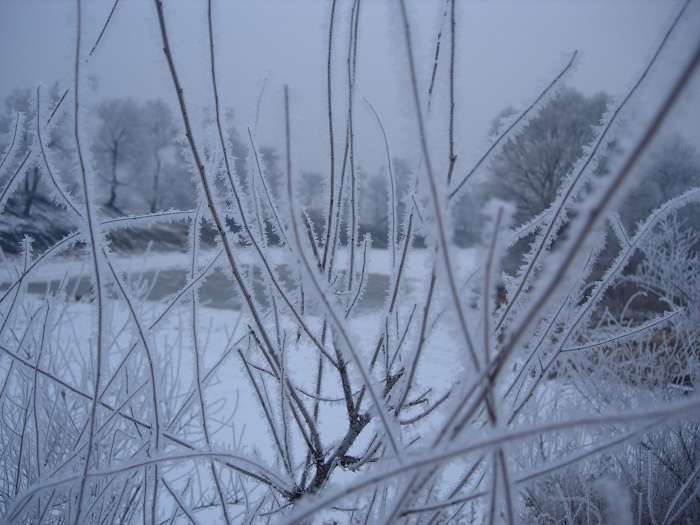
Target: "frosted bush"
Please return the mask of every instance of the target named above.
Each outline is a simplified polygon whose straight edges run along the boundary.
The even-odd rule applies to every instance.
[[[614,208],[628,188],[636,166],[688,88],[700,61],[700,47],[685,50],[668,88],[643,108],[622,136],[622,120],[636,104],[638,87],[654,72],[655,53],[626,97],[610,101],[592,140],[564,178],[550,206],[525,225],[511,224],[512,207],[496,201],[488,206],[483,243],[468,256],[451,243],[450,210],[477,170],[560,89],[570,62],[529,107],[514,117],[475,167],[455,157],[454,120],[469,109],[457,103],[445,115],[426,117],[429,98],[424,92],[407,6],[400,0],[396,6],[406,88],[421,156],[410,184],[401,185],[387,169],[387,249],[372,250],[372,236],[361,234],[360,178],[353,162],[357,95],[354,91],[359,2],[353,3],[349,20],[338,16],[339,2],[331,2],[329,17],[327,107],[329,131],[326,207],[311,218],[297,192],[295,137],[304,132],[289,115],[296,99],[284,89],[284,183],[272,190],[254,133],[248,132],[246,161],[252,178],[242,181],[219,102],[215,35],[218,30],[208,9],[210,119],[189,106],[185,66],[171,50],[168,10],[156,0],[157,26],[179,123],[179,140],[197,188],[195,208],[109,218],[96,200],[101,191],[87,117],[89,94],[83,89],[85,52],[79,5],[74,79],[58,109],[72,122],[74,193],[39,142],[55,108],[36,107],[35,139],[21,152],[10,141],[1,165],[1,208],[26,174],[21,158],[40,159],[57,203],[80,226],[46,250],[34,254],[27,240],[21,257],[6,257],[0,298],[1,514],[7,523],[305,523],[443,523],[456,520],[511,523],[531,518],[536,492],[562,501],[541,512],[574,522],[583,507],[594,521],[624,519],[626,508],[612,506],[605,482],[561,478],[590,459],[613,454],[625,444],[647,439],[649,428],[698,414],[700,402],[695,394],[661,395],[637,381],[646,368],[610,358],[609,348],[669,326],[680,311],[695,312],[697,296],[666,295],[668,308],[640,324],[603,322],[595,314],[637,250],[662,250],[670,264],[694,264],[691,253],[665,250],[663,223],[676,207],[699,198],[696,187],[653,212],[631,238],[616,226]],[[188,224],[188,251],[171,259],[148,254],[125,258],[109,245],[109,234],[176,221]],[[185,283],[165,300],[147,300],[157,274],[148,268],[171,264]],[[220,274],[226,276],[234,309],[213,310],[199,299]],[[462,52],[452,45],[450,54],[433,54],[443,78],[434,87],[454,103],[454,53]],[[518,271],[511,277],[501,271],[502,257],[512,243],[529,236],[533,239]],[[361,307],[374,273],[387,276],[381,303],[368,312]],[[688,474],[665,512],[669,519],[681,514],[697,470]],[[594,262],[607,242],[617,242],[617,255],[598,278],[592,277]],[[609,160],[608,175],[600,176],[597,168],[614,140],[622,154]],[[675,274],[652,273],[651,268],[638,276],[663,288]],[[215,248],[207,247],[201,234],[214,230]],[[349,65],[342,77],[330,66],[337,61]],[[604,231],[612,223],[619,237],[606,240]],[[668,32],[683,31],[685,12]],[[455,27],[454,1],[444,15]],[[32,285],[51,282],[41,295]],[[351,43],[338,38],[341,27]]]

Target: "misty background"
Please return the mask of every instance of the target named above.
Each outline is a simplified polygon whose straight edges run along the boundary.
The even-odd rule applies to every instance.
[[[613,97],[623,94],[664,33],[677,10],[677,2],[592,0],[588,1],[471,1],[458,3],[460,25],[455,46],[470,51],[459,54],[456,69],[457,102],[470,111],[455,122],[456,154],[469,165],[483,149],[494,120],[504,108],[524,109],[578,50],[577,62],[566,83],[589,97],[602,91]],[[327,41],[329,2],[310,0],[245,0],[214,3],[215,33],[221,103],[232,110],[235,127],[253,126],[264,145],[282,149],[282,86],[288,84],[292,92],[294,127],[305,131],[296,138],[299,169],[319,171],[328,170],[317,151],[327,148],[327,124],[325,84],[326,48],[317,43]],[[362,100],[365,96],[382,119],[395,156],[418,161],[405,87],[407,82],[399,38],[398,7],[391,2],[367,1],[361,7],[356,86],[357,127],[366,131],[356,137],[356,157],[361,165],[372,172],[385,164],[384,146],[376,120]],[[16,88],[32,88],[39,82],[70,86],[75,43],[75,2],[67,0],[4,0],[0,5],[0,102]],[[161,98],[172,105],[171,87],[159,40],[155,9],[151,1],[120,0],[98,48],[83,67],[95,102],[109,98],[132,98],[139,102]],[[206,3],[177,0],[164,3],[167,21],[173,32],[174,54],[181,69],[188,72],[183,82],[188,101],[204,117],[210,108]],[[438,33],[446,28],[445,2],[409,1],[419,65],[430,67]],[[84,53],[92,47],[114,4],[111,0],[94,0],[84,5]],[[700,141],[697,125],[700,116],[697,103],[679,114],[675,124],[696,146]],[[337,31],[346,32],[349,6],[339,6]],[[334,66],[340,80],[345,65],[338,60]]]

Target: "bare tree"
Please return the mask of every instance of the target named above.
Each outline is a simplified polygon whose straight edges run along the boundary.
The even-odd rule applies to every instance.
[[[150,212],[154,213],[160,209],[161,178],[165,161],[164,157],[165,150],[174,145],[177,129],[174,124],[170,111],[166,104],[160,100],[148,101],[143,108],[141,121],[144,128],[144,136],[145,144],[143,148],[147,148],[153,164],[153,180],[149,206]]]
[[[92,148],[99,167],[98,174],[107,186],[107,195],[104,205],[108,208],[119,213],[121,212],[118,201],[118,189],[130,185],[138,174],[137,170],[141,168],[140,163],[144,156],[143,143],[144,130],[142,113],[136,102],[130,99],[113,99],[104,101],[97,107],[96,114],[99,120],[95,141]]]
[[[488,192],[506,200],[512,201],[517,205],[516,220],[521,223],[544,211],[554,200],[563,179],[583,152],[582,148],[593,140],[595,133],[593,127],[598,125],[608,99],[605,94],[596,95],[590,99],[571,89],[565,89],[543,107],[538,115],[530,120],[523,130],[515,137],[508,139],[491,163]]]

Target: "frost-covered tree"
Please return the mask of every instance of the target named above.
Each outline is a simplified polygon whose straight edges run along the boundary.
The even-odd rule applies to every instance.
[[[74,180],[71,175],[74,158],[66,115],[57,107],[61,98],[55,85],[51,88],[40,86],[32,92],[28,89],[16,90],[6,101],[5,111],[0,118],[1,140],[2,146],[8,154],[2,161],[3,170],[0,176],[0,209],[5,211],[0,217],[0,247],[12,253],[18,250],[26,236],[33,237],[35,247],[46,248],[62,237],[74,227],[63,206],[54,202],[57,195],[57,175],[63,174],[62,180],[63,190],[69,192],[74,189]],[[37,126],[39,120],[51,117],[47,126]]]
[[[177,183],[174,177],[176,166],[165,157],[168,149],[174,146],[177,129],[174,124],[170,110],[164,102],[160,100],[148,101],[143,108],[142,119],[144,147],[152,164],[152,193],[150,197],[150,212],[154,213],[162,208],[163,203],[168,202],[163,199],[162,177],[170,172],[166,183],[170,185]],[[170,150],[171,158],[174,156]]]
[[[183,174],[183,160],[176,146],[177,129],[169,107],[161,100],[151,100],[141,104],[131,99],[110,99],[100,103],[97,108],[97,137],[93,150],[105,195],[105,206],[115,212],[140,212],[144,208],[152,213],[184,203],[181,197],[183,191],[191,194],[192,190],[189,186],[188,176]]]
[[[279,153],[274,147],[268,146],[261,146],[260,151],[261,163],[272,193],[277,199],[283,199],[285,195],[286,183],[281,165],[282,160]],[[318,191],[318,187],[315,189]]]
[[[37,112],[37,92],[27,88],[15,90],[5,101],[5,109],[0,119],[0,133],[6,137],[14,135],[13,129],[17,121],[17,115],[21,114],[25,125],[23,130],[16,139],[18,148],[23,151],[36,145],[36,131],[33,124],[36,120]],[[33,205],[39,200],[47,203],[50,199],[50,184],[46,179],[45,167],[42,159],[30,159],[22,168],[22,176],[15,199],[20,201],[21,213],[24,217],[30,217]],[[60,126],[54,125],[49,134],[43,138],[45,147],[59,156],[67,154],[62,145],[65,140],[62,136],[66,133],[64,120]],[[49,92],[45,103],[54,106],[59,98],[56,84]],[[14,168],[19,167],[23,159],[18,157],[14,161]]]
[[[501,150],[492,160],[487,191],[493,195],[515,203],[517,207],[515,218],[517,222],[524,222],[546,209],[554,200],[564,178],[583,153],[583,148],[595,138],[595,130],[606,107],[608,96],[602,93],[589,98],[572,89],[564,89],[542,107],[538,115],[530,120],[521,132],[506,141]],[[510,110],[502,118],[509,117]]]
[[[120,188],[127,187],[133,183],[143,167],[142,162],[144,158],[144,137],[146,130],[143,125],[143,113],[137,103],[131,99],[110,99],[100,103],[95,112],[98,120],[96,136],[92,149],[98,166],[97,173],[104,183],[106,195],[104,206],[121,214]]]
[[[391,210],[389,182],[387,177],[383,172],[371,176],[358,167],[358,179],[360,183],[360,214],[362,218],[361,227],[362,231],[371,234],[375,246],[384,248],[388,246]]]
[[[668,200],[700,184],[700,152],[684,138],[676,133],[664,138],[654,146],[647,162],[642,168],[638,184],[632,189],[620,208],[620,215],[624,225],[631,231],[635,229],[636,223],[644,219],[652,211]],[[688,222],[687,226],[700,232],[700,210],[695,206],[691,206],[688,212],[682,214],[684,219]]]
[[[299,202],[304,209],[309,221],[313,227],[313,231],[316,236],[320,238],[323,233],[323,229],[325,225],[324,217],[325,199],[325,179],[322,173],[311,171],[305,171],[300,174],[299,182],[297,187]]]
[[[674,287],[684,283],[693,283],[697,277],[692,275],[694,255],[700,248],[698,237],[700,230],[700,204],[689,201],[656,224],[631,260],[624,273],[624,278],[616,284],[607,301],[605,306],[615,313],[625,309],[629,315],[646,317],[664,309],[669,303],[663,296],[676,293],[668,285],[675,280]],[[678,134],[659,137],[637,174],[638,180],[618,207],[618,217],[608,235],[608,242],[598,261],[599,268],[609,264],[618,252],[620,244],[624,246],[653,211],[696,187],[700,184],[700,158],[695,148]],[[664,284],[647,279],[650,274],[664,275]],[[647,276],[640,277],[640,271]]]

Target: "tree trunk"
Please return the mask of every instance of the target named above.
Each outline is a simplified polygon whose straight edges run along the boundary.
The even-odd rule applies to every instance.
[[[109,209],[118,210],[115,204],[116,198],[116,190],[118,183],[117,175],[116,171],[118,155],[118,147],[116,146],[112,151],[111,174],[110,195],[109,199],[106,204],[106,207],[111,208]]]
[[[28,175],[25,179],[24,189],[25,187],[25,203],[22,216],[29,217],[34,200],[36,196],[39,178],[39,173],[38,166],[35,165],[31,171],[32,175]]]
[[[156,161],[156,165],[152,190],[152,195],[150,207],[150,212],[155,214],[157,207],[157,200],[158,190],[159,176],[161,168],[161,163],[158,152],[156,149],[155,157]]]

